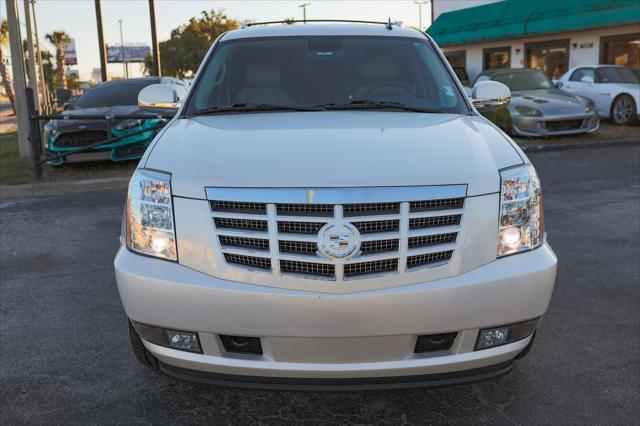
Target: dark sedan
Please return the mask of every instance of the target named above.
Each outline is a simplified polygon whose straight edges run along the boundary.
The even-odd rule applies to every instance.
[[[511,89],[512,97],[509,107],[499,110],[490,112],[486,114],[489,119],[512,135],[532,136],[562,135],[595,132],[599,127],[599,120],[594,102],[587,98],[555,88],[553,84],[544,73],[536,69],[494,69],[485,71],[477,77],[476,82],[487,80],[497,81],[506,85]]]
[[[178,94],[186,95],[188,87],[182,80],[166,77],[147,77],[122,80],[114,80],[100,84],[81,95],[63,114],[66,119],[49,121],[44,128],[48,154],[54,156],[68,152],[72,153],[49,163],[53,165],[62,165],[62,163],[104,160],[120,161],[140,158],[157,132],[158,125],[165,121],[157,118],[146,119],[138,117],[146,113],[138,107],[138,92],[151,84],[165,84],[173,86]],[[90,145],[109,138],[116,138],[124,136],[124,138],[96,146],[88,151],[73,153]],[[80,116],[110,116],[125,117],[112,120],[110,126],[106,119],[73,119]]]

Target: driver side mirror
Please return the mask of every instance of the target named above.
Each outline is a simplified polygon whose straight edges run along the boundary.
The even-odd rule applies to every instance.
[[[504,107],[509,104],[511,97],[510,89],[502,83],[494,81],[480,81],[475,84],[471,96],[472,103],[479,112],[483,112]]]
[[[593,77],[589,76],[583,76],[580,81],[586,83],[590,85],[594,83],[594,81]]]
[[[138,95],[138,105],[143,109],[152,112],[170,115],[174,115],[181,106],[181,100],[172,86],[165,84],[154,84],[146,87],[141,90]]]

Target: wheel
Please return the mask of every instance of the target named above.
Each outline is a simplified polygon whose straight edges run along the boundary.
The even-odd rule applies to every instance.
[[[139,335],[134,327],[129,320],[129,332],[131,345],[134,353],[139,362],[148,368],[154,371],[158,371],[159,368],[157,359],[145,348],[143,343]]]
[[[630,95],[622,94],[617,97],[613,102],[611,110],[611,118],[615,124],[622,125],[633,124],[637,119],[637,115],[635,101]]]

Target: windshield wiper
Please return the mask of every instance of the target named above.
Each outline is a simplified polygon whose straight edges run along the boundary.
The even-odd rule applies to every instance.
[[[315,107],[323,108],[328,110],[355,109],[399,109],[407,111],[430,113],[444,113],[444,110],[428,108],[407,105],[399,102],[380,101],[368,100],[364,99],[362,100],[355,100],[345,103],[331,103],[315,105]]]
[[[202,115],[226,112],[244,112],[267,111],[321,111],[325,109],[318,107],[310,107],[290,105],[282,105],[259,103],[237,103],[230,105],[224,105],[206,108],[192,112],[193,115]]]

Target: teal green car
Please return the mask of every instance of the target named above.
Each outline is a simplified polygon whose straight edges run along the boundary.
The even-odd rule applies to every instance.
[[[69,153],[68,155],[49,161],[50,165],[58,166],[68,163],[108,160],[114,161],[133,160],[141,158],[147,147],[167,120],[159,117],[144,119],[139,116],[149,114],[137,107],[138,92],[150,84],[168,84],[180,91],[189,91],[185,82],[169,77],[147,77],[113,81],[102,83],[84,93],[63,113],[65,119],[51,120],[44,127],[46,148],[48,157],[56,157],[64,153]],[[100,141],[106,142],[85,151],[74,153]],[[105,118],[82,118],[87,116],[96,117],[118,117],[109,123]],[[123,137],[112,142],[106,140]]]

